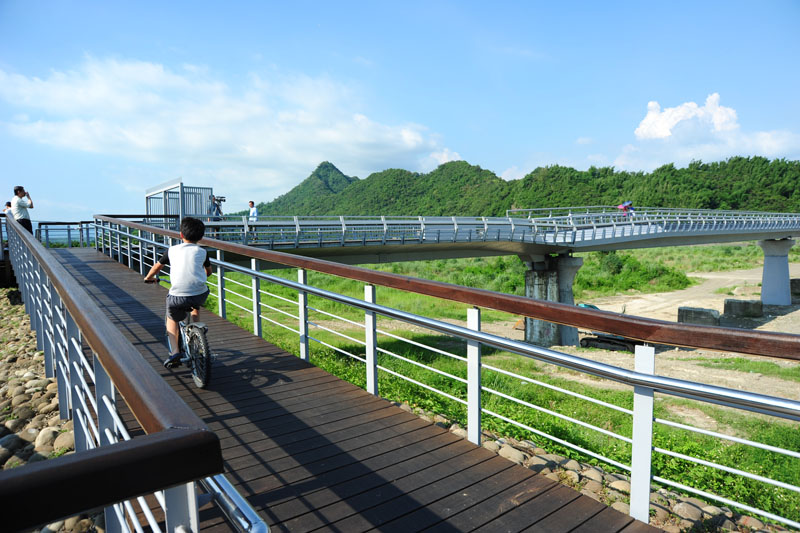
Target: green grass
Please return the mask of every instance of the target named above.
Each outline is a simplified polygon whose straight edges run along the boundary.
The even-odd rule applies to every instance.
[[[753,268],[760,259],[761,250],[754,246],[693,247],[691,254],[681,256],[673,249],[640,250],[613,254],[586,254],[583,271],[589,279],[575,294],[591,295],[627,291],[658,291],[684,287],[691,282],[680,270],[722,269],[723,258],[732,258],[733,268]],[[653,474],[754,505],[794,520],[800,520],[800,495],[656,453],[653,459]],[[800,470],[796,461],[777,454],[657,424],[654,431],[654,446],[728,465],[800,486]],[[519,294],[524,283],[524,268],[517,258],[487,258],[472,260],[449,260],[379,265],[374,268],[412,276]],[[632,435],[631,416],[483,368],[483,385],[545,409],[552,410],[627,437]],[[628,465],[631,452],[629,444],[560,420],[551,415],[484,392],[483,407]],[[664,397],[656,403],[656,418],[675,419],[669,407],[688,405],[705,412],[740,436],[800,452],[800,439],[796,425],[736,413],[698,402]],[[495,366],[628,409],[633,405],[632,392],[605,389],[600,379],[596,385],[576,383],[567,371],[554,375],[544,373],[541,362],[483,347],[483,364]],[[432,411],[466,426],[465,406],[385,372],[379,372],[379,389],[382,397]],[[377,287],[377,303],[425,316],[465,320],[467,305]],[[365,387],[364,364],[313,341],[310,360],[317,366],[360,387]],[[467,375],[464,362],[381,335],[379,347],[462,378]],[[464,384],[381,353],[378,364],[464,400]],[[532,440],[548,450],[589,463],[598,462],[495,417],[486,414],[483,427],[502,435]],[[799,380],[798,369],[780,367],[774,363],[732,359],[709,360],[708,365]],[[321,310],[362,324],[363,312],[317,297],[309,296],[310,321],[331,321]],[[309,271],[309,284],[363,300],[363,284]],[[463,356],[466,349],[464,342],[439,335],[399,330],[392,334]],[[262,302],[290,314],[297,314],[296,292],[264,281],[262,290],[289,299],[289,303],[263,294]],[[285,351],[299,353],[297,334],[264,322],[264,337]],[[226,277],[226,287],[242,296],[229,295],[230,301],[250,310],[250,280],[232,273]],[[364,356],[364,345],[312,327],[311,336],[359,356]],[[228,319],[252,331],[252,318],[248,312],[229,304],[227,311]],[[487,322],[517,318],[504,313],[483,311],[483,320]],[[296,329],[296,319],[264,310],[271,318]],[[364,331],[344,324],[348,337],[363,341]],[[269,272],[293,281],[298,278],[294,269]],[[206,305],[216,311],[216,298],[213,292]],[[213,331],[210,337],[213,351]]]
[[[726,358],[710,359],[700,358],[696,359],[699,365],[705,367],[732,370],[747,373],[756,373],[793,381],[800,381],[800,365],[785,367],[769,361],[759,361],[742,358]]]

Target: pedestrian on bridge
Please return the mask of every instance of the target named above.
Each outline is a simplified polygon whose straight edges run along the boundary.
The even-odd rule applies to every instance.
[[[11,201],[11,213],[16,221],[31,233],[33,233],[32,228],[32,224],[28,213],[28,209],[33,209],[34,205],[30,196],[23,186],[14,186],[14,197]]]

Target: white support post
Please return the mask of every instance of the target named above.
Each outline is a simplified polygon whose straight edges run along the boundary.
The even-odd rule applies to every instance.
[[[43,323],[44,319],[43,314],[44,305],[43,292],[43,284],[46,279],[46,274],[37,260],[33,274],[34,287],[33,288],[33,311],[30,316],[30,321],[32,329],[36,331],[36,344],[39,351],[44,349]]]
[[[653,388],[634,386],[633,438],[631,472],[630,516],[645,523],[649,522],[649,515],[652,449],[652,440],[654,393]],[[655,351],[653,346],[643,345],[637,345],[635,349],[635,372],[647,374],[653,374],[655,370]]]
[[[300,358],[305,361],[310,361],[308,334],[308,322],[307,293],[304,291],[298,291],[298,306],[299,328]],[[298,282],[302,285],[307,285],[307,272],[303,269],[298,269]]]
[[[376,396],[379,394],[378,387],[377,356],[377,342],[376,319],[376,314],[371,311],[365,311],[365,333],[366,377],[366,391]],[[365,302],[374,303],[376,294],[374,285],[365,285]]]
[[[80,383],[80,379],[76,374],[76,367],[81,368],[81,364],[80,359],[82,354],[79,353],[76,346],[80,346],[80,332],[72,316],[67,312],[65,316],[66,322],[66,351],[68,355],[67,359],[68,377],[67,381],[69,389],[70,404],[71,408],[70,413],[70,417],[73,421],[74,425],[74,433],[75,451],[79,452],[87,450],[87,439],[84,431],[88,428],[81,427],[80,419],[76,411],[81,409],[80,393],[76,390],[75,385]]]
[[[467,429],[468,440],[476,445],[481,446],[481,342],[467,340],[467,364],[468,368],[467,383],[468,414]],[[480,309],[475,307],[467,310],[467,328],[480,332],[481,324]]]
[[[164,491],[166,522],[166,529],[171,532],[180,531],[188,531],[195,533],[199,531],[199,517],[195,485],[194,481],[189,483],[169,488]]]
[[[252,284],[253,306],[252,310],[253,314],[253,318],[254,334],[260,338],[262,335],[262,324],[260,312],[260,278],[254,275],[252,276]],[[251,258],[251,269],[256,272],[258,271],[258,260],[254,258]]]
[[[115,388],[112,381],[97,357],[95,357],[93,366],[95,377],[95,396],[97,405],[98,429],[100,434],[99,445],[109,444],[114,444],[115,442],[106,438],[106,430],[108,430],[116,436],[117,432],[111,411],[102,398],[106,397],[109,399],[112,406],[115,405]]]
[[[55,362],[55,358],[56,350],[55,346],[56,334],[54,323],[56,316],[53,302],[57,297],[56,292],[49,278],[47,281],[48,286],[49,298],[45,304],[44,309],[48,318],[46,327],[42,331],[44,338],[44,352],[45,372],[46,378],[51,378],[56,375]]]
[[[218,282],[217,286],[218,312],[219,316],[225,319],[226,317],[225,292],[225,288],[224,269],[222,265],[218,265],[217,270]],[[224,254],[222,250],[216,250],[216,257],[217,261],[223,261]]]

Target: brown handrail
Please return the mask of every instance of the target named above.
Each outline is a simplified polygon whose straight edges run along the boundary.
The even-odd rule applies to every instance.
[[[599,331],[649,343],[760,355],[800,361],[800,335],[709,326],[681,324],[665,321],[584,308],[565,304],[500,293],[389,273],[271,250],[266,250],[204,237],[200,244],[248,257],[299,268],[321,272],[364,282],[454,301],[565,325]],[[178,239],[180,233],[97,214],[96,219]]]
[[[108,504],[149,492],[222,472],[223,465],[219,439],[180,398],[142,357],[90,298],[80,285],[66,270],[35,238],[9,216],[8,225],[25,244],[46,273],[59,297],[81,331],[82,338],[94,352],[139,423],[148,435],[93,450],[0,472],[0,498],[19,520],[37,521],[19,527],[31,527],[73,512]],[[50,490],[59,479],[64,487],[57,499],[66,499],[66,503],[38,505],[36,495],[44,489]]]

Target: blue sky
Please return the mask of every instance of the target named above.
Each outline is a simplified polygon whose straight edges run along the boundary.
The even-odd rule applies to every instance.
[[[692,160],[714,161],[740,154],[800,160],[800,2],[446,2],[433,0],[397,2],[164,2],[48,1],[0,0],[0,166],[8,199],[15,184],[26,185],[35,201],[35,220],[78,220],[100,212],[143,212],[145,189],[180,176],[186,184],[209,186],[228,197],[227,210],[243,209],[247,200],[268,201],[297,185],[323,160],[331,161],[346,174],[362,178],[389,167],[428,172],[445,161],[462,159],[509,179],[518,179],[539,166],[562,164],[585,170],[591,165],[648,171],[671,161],[683,167]]]

